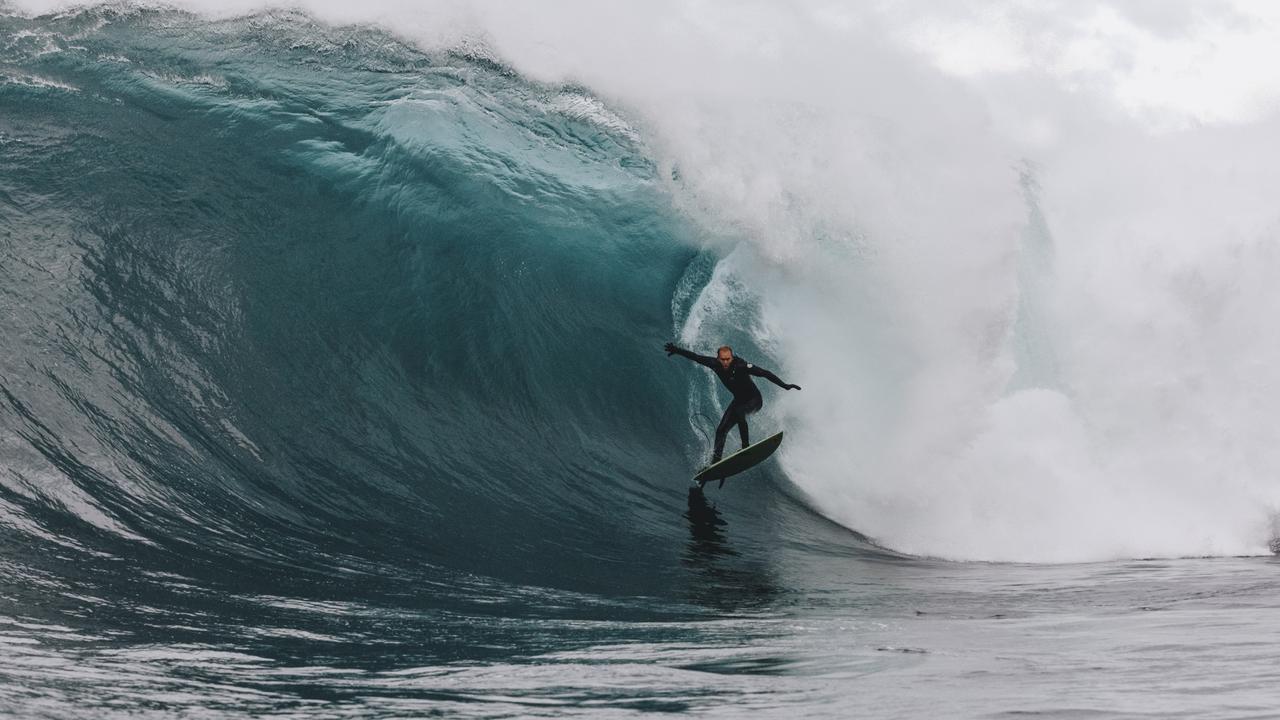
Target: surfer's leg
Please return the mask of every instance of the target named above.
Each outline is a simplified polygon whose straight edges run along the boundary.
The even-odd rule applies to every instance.
[[[737,420],[737,412],[734,404],[730,403],[716,429],[713,453],[711,463],[713,464],[719,461],[721,458],[728,431],[734,425]]]
[[[757,397],[744,403],[739,406],[739,416],[738,425],[743,449],[750,445],[749,436],[749,429],[747,421],[747,416],[761,409],[762,405],[762,398]]]

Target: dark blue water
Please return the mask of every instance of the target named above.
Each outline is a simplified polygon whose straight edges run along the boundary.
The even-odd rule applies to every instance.
[[[121,6],[30,18],[0,9],[0,712],[16,716],[219,716],[628,715],[640,712],[914,717],[1053,711],[1058,716],[1259,717],[1275,709],[1271,645],[1276,584],[1273,562],[1257,559],[1048,567],[946,563],[901,557],[815,515],[774,465],[704,496],[688,494],[687,479],[708,448],[689,428],[689,387],[704,378],[658,349],[674,336],[688,289],[706,281],[716,258],[666,194],[643,138],[584,88],[540,85],[484,54],[420,50],[374,28],[324,26],[293,12],[220,21]],[[774,359],[748,342],[738,350],[769,365]]]

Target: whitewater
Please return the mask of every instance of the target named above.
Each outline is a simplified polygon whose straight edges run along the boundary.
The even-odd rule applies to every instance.
[[[1275,428],[1280,342],[1266,321],[1280,308],[1278,14],[1263,3],[1075,4],[585,3],[514,6],[496,2],[70,4],[25,0],[0,8],[0,712],[17,717],[480,717],[671,714],[849,717],[1270,717],[1280,703],[1273,660],[1280,459]],[[723,344],[805,389],[785,394],[768,385],[752,434],[787,433],[776,460],[703,496],[687,491],[727,398],[712,375],[660,351],[668,340],[707,354]]]

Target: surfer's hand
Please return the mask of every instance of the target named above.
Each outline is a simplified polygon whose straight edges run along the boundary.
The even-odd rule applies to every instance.
[[[664,349],[669,357],[670,356],[675,353],[678,349],[674,343],[669,342],[664,345]]]
[[[786,386],[786,389],[791,390],[801,390],[801,386],[794,384],[790,384]]]

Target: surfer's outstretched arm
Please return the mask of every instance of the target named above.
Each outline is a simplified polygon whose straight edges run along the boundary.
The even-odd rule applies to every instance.
[[[663,348],[669,355],[676,354],[691,360],[708,368],[715,369],[718,365],[716,358],[709,356],[702,356],[677,346],[673,343],[667,343]]]
[[[802,389],[799,385],[789,384],[785,383],[772,372],[762,367],[751,365],[748,371],[751,375],[762,377],[785,389],[789,390],[793,389],[798,390]]]

